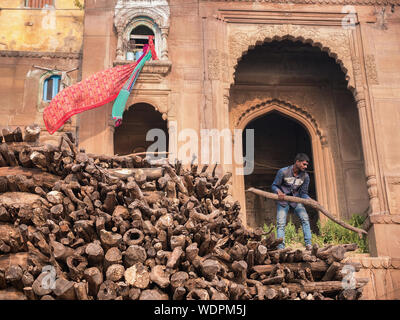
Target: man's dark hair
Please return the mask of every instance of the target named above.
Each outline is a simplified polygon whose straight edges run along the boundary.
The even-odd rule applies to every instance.
[[[294,162],[298,161],[302,161],[300,162],[305,161],[310,162],[310,160],[308,156],[306,155],[308,154],[302,153],[298,153],[295,158],[294,161]]]

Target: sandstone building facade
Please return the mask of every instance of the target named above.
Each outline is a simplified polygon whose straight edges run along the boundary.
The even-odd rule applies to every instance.
[[[84,10],[73,0],[36,1],[2,0],[0,11],[0,26],[4,31],[0,37],[0,126],[20,126],[36,122],[44,127],[41,113],[54,92],[98,71],[136,60],[147,35],[154,35],[158,59],[146,64],[129,99],[122,127],[114,128],[111,118],[112,103],[73,117],[61,130],[75,130],[81,147],[91,153],[126,154],[144,150],[149,146],[144,133],[151,128],[161,128],[169,139],[167,149],[173,154],[186,140],[175,141],[177,132],[190,128],[199,133],[204,129],[233,130],[254,129],[254,171],[249,175],[241,175],[242,164],[235,162],[219,166],[220,172],[233,171],[232,196],[242,201],[243,219],[250,226],[260,226],[274,217],[274,203],[245,193],[245,189],[252,186],[268,190],[278,168],[290,165],[296,152],[307,152],[312,158],[310,194],[329,210],[345,220],[356,214],[365,215],[371,257],[357,257],[365,268],[361,271],[375,279],[368,292],[369,298],[400,298],[400,136],[397,132],[400,122],[400,1],[394,0],[190,0],[86,0]],[[246,145],[239,143],[239,154],[246,155]],[[45,141],[54,142],[58,137],[43,135]]]

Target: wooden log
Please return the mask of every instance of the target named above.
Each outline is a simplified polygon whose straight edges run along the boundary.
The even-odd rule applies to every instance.
[[[139,300],[167,300],[169,299],[168,294],[164,293],[160,290],[156,289],[147,289],[142,291],[139,297]]]
[[[176,268],[183,253],[183,251],[181,247],[176,247],[173,251],[168,260],[166,266],[169,268],[175,269]]]
[[[26,142],[34,142],[38,141],[40,134],[41,129],[40,128],[38,125],[34,124],[35,125],[30,125],[25,127],[23,140]]]
[[[176,185],[181,193],[188,195],[188,192],[182,181],[180,177],[178,177],[174,170],[168,165],[163,165],[163,167],[168,174]]]
[[[81,282],[79,283],[75,283],[74,286],[75,294],[78,300],[89,300],[88,293],[88,287],[87,283]]]
[[[9,166],[14,167],[19,165],[17,161],[13,151],[9,150],[7,144],[3,143],[4,144],[0,144],[0,154],[1,154],[3,158]]]
[[[292,292],[299,293],[303,291],[307,293],[321,292],[322,293],[338,292],[343,289],[343,285],[341,281],[326,281],[324,282],[307,282],[302,284],[298,283],[290,283],[286,284],[288,289]],[[355,289],[360,288],[366,285],[369,280],[367,279],[361,278],[356,280]],[[278,291],[280,287],[279,285],[270,285],[270,287]]]
[[[329,267],[321,280],[322,281],[328,281],[332,280],[341,266],[340,263],[336,262],[333,262]]]
[[[284,266],[288,268],[292,271],[296,271],[306,269],[304,268],[308,268],[313,272],[326,272],[329,267],[329,266],[326,262],[322,261],[316,261],[318,262],[314,262],[308,263],[310,262],[289,263],[285,263]],[[261,274],[269,274],[274,269],[274,265],[257,265],[253,267],[253,271],[254,271]]]
[[[247,271],[248,267],[246,262],[242,260],[240,261],[234,261],[231,266],[233,271],[234,271],[236,278],[236,282],[242,284],[246,282],[247,276]]]
[[[30,254],[27,252],[21,252],[17,253],[5,254],[0,255],[0,270],[6,270],[12,265],[19,265],[22,269],[26,270],[28,267],[28,259],[30,258]]]
[[[25,287],[24,286],[23,291],[28,300],[37,300],[37,297],[34,292],[32,288],[33,287]]]
[[[143,263],[145,262],[147,258],[147,254],[145,249],[141,246],[135,245],[131,245],[133,246],[129,246],[127,250],[123,253],[124,264],[127,268],[132,266],[138,262]]]
[[[111,247],[113,248],[108,249],[105,255],[104,262],[104,267],[106,271],[108,267],[114,264],[121,264],[122,262],[122,254],[120,250],[116,247]]]
[[[358,291],[354,289],[346,289],[342,291],[341,291],[338,296],[338,300],[356,300],[358,297]]]
[[[125,268],[120,264],[113,264],[107,268],[106,275],[106,279],[109,280],[116,282],[120,281],[124,276],[125,270]]]
[[[132,286],[136,287],[140,289],[145,289],[149,286],[150,280],[150,275],[146,266],[144,266],[141,262],[137,262],[139,263],[136,263],[131,267],[127,269],[126,270],[124,275],[126,283]]]
[[[99,242],[93,242],[86,246],[85,253],[87,254],[88,260],[89,265],[93,266],[100,265],[103,263],[104,257],[104,251],[102,247]]]
[[[151,271],[150,276],[151,281],[155,283],[161,288],[167,288],[170,283],[170,278],[168,273],[166,272],[165,271],[166,267],[162,265],[157,265],[153,267]]]
[[[14,137],[13,133],[10,128],[6,127],[2,129],[2,134],[4,138],[4,141],[7,142],[14,142]]]
[[[0,300],[27,300],[27,298],[24,293],[14,288],[6,288],[8,289],[0,290]]]
[[[358,233],[360,237],[364,234],[368,234],[365,230],[354,227],[340,220],[330,213],[322,206],[316,201],[312,199],[305,199],[297,197],[290,196],[286,196],[280,201],[285,201],[301,203],[310,206],[315,209],[322,213],[330,219],[338,224],[343,227],[354,232]],[[267,192],[255,188],[251,188],[245,191],[251,192],[264,197],[275,200],[278,200],[278,195],[273,193]]]
[[[127,230],[123,236],[123,242],[128,246],[135,245],[139,245],[143,242],[144,238],[144,235],[142,231],[138,229],[135,228]]]
[[[264,296],[269,300],[273,300],[274,299],[278,296],[278,294],[277,290],[272,288],[268,287],[265,292]]]
[[[53,292],[57,298],[57,299],[64,300],[75,300],[76,298],[76,294],[74,286],[76,284],[72,281],[69,281],[65,279],[59,278],[56,281],[55,286],[55,290],[54,288]]]
[[[96,297],[99,291],[100,287],[103,282],[103,275],[101,271],[96,267],[92,267],[87,269],[84,271],[84,279],[87,281],[88,285],[88,291],[91,296]]]
[[[66,259],[74,254],[74,250],[73,249],[63,245],[62,243],[55,241],[51,241],[50,243],[55,259],[59,261],[66,262]]]
[[[105,229],[101,229],[103,230],[100,230],[100,239],[102,244],[105,249],[108,249],[112,247],[117,247],[122,241],[122,237],[120,234],[112,232],[106,231]]]
[[[12,131],[13,138],[15,142],[21,142],[23,141],[22,136],[22,132],[20,127],[16,127],[18,128],[15,128],[13,132]]]
[[[177,287],[174,291],[174,293],[172,299],[175,300],[183,300],[186,294],[186,289],[183,287]]]
[[[32,288],[35,294],[36,295],[40,297],[52,293],[52,289],[54,288],[55,282],[54,282],[54,286],[51,281],[56,281],[55,280],[52,276],[51,278],[48,273],[44,272],[43,271],[36,279],[32,285]]]
[[[82,256],[78,255],[74,255],[72,256],[68,256],[66,259],[66,263],[69,269],[69,276],[72,280],[77,281],[81,280],[84,276],[84,272],[88,264],[88,262],[86,258]]]
[[[118,287],[116,283],[112,281],[108,280],[105,280],[101,285],[98,292],[97,297],[100,300],[113,300],[117,298],[117,291]]]

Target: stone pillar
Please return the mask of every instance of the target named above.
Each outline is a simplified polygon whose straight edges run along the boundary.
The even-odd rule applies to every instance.
[[[381,209],[378,197],[377,180],[374,165],[374,160],[372,154],[372,149],[371,142],[369,136],[368,122],[367,119],[366,102],[363,91],[357,93],[355,98],[356,100],[360,122],[360,126],[362,139],[363,151],[365,163],[365,168],[367,180],[367,186],[369,197],[370,205],[372,213],[380,213]]]
[[[106,0],[97,2],[92,0],[85,3],[85,13],[83,43],[82,74],[82,80],[99,71],[112,67],[116,48],[117,40],[113,28],[113,10],[115,5],[113,0]],[[79,123],[79,147],[83,148],[89,153],[101,153],[113,155],[113,136],[108,124],[109,117],[111,113],[112,103],[107,104],[84,112],[78,115]]]
[[[357,90],[356,91],[355,98],[359,114],[361,132],[368,192],[370,204],[370,213],[363,227],[368,231],[368,237],[369,249],[372,256],[389,256],[396,259],[400,258],[400,215],[395,212],[385,212],[383,199],[379,198],[383,195],[383,191],[379,189],[375,158],[376,152],[373,139],[373,125],[366,95],[362,72],[361,64],[359,58],[353,56],[353,61],[355,81]]]
[[[116,56],[116,60],[125,60],[126,58],[124,55],[124,45],[123,32],[124,32],[123,28],[119,27],[117,30],[118,37],[117,42]]]
[[[161,53],[161,60],[168,60],[168,40],[167,42],[168,36],[168,28],[161,28],[161,36],[162,40]]]

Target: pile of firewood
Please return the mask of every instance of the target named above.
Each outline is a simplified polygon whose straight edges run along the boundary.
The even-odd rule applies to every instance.
[[[320,247],[314,245],[311,251],[276,248],[283,241],[259,229],[249,230],[239,221],[240,204],[228,194],[229,173],[219,178],[215,175],[215,168],[199,167],[195,163],[185,169],[180,163],[155,166],[144,158],[136,155],[118,156],[91,155],[77,149],[72,134],[63,134],[57,147],[38,143],[40,131],[39,126],[28,126],[23,135],[19,128],[13,131],[3,129],[4,142],[0,143],[0,299],[98,299],[102,300],[119,299],[200,299],[204,300],[247,299],[359,299],[366,281],[343,272],[345,252],[357,249],[355,244]],[[358,271],[361,265],[351,264],[352,271]]]

